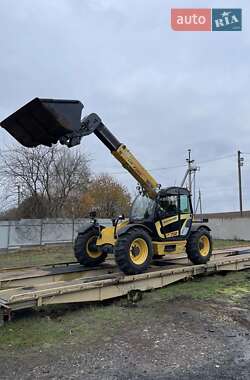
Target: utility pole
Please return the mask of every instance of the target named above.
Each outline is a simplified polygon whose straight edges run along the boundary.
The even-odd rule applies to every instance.
[[[198,198],[197,202],[194,212],[195,215],[197,212],[199,206],[200,210],[199,212],[201,216],[202,214],[202,202],[201,195],[201,191],[199,188]]]
[[[199,188],[199,195],[200,209],[200,213],[202,216],[202,200],[201,195],[201,191]]]
[[[192,167],[192,162],[193,164],[194,160],[191,160],[191,149],[188,149],[188,158],[186,160],[187,164],[188,162],[188,167],[185,174],[183,179],[181,183],[181,187],[183,187],[186,181],[186,180],[188,176],[188,185],[187,187],[191,194],[192,190],[192,172],[197,169]]]
[[[196,200],[196,171],[194,171],[193,174],[193,204],[195,208]]]
[[[242,197],[242,182],[241,171],[241,167],[242,167],[244,163],[244,159],[241,155],[241,151],[239,149],[238,154],[238,174],[239,192],[239,197],[240,211],[241,217],[243,212]]]
[[[190,192],[191,197],[193,197],[195,201],[195,185],[196,187],[195,180],[195,175],[197,170],[199,170],[199,167],[194,164],[195,161],[191,159],[191,149],[188,149],[188,157],[186,160],[188,167],[185,174],[183,179],[181,183],[181,187],[183,187],[184,186],[187,179],[188,179],[187,183],[188,181],[187,187]],[[194,207],[195,209],[195,205],[193,201]],[[193,192],[192,189],[192,184],[193,186]],[[193,177],[193,182],[192,179],[192,175]]]
[[[191,160],[191,149],[188,149],[188,159],[187,157],[186,161],[188,164],[188,188],[190,192],[191,194],[192,192],[192,164],[194,161],[195,160]]]
[[[17,185],[17,190],[18,200],[17,198],[18,207],[18,209],[21,203],[21,190],[20,185]]]

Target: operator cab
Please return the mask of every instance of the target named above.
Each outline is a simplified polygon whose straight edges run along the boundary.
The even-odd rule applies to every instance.
[[[136,197],[132,205],[130,216],[130,223],[139,223],[148,226],[151,230],[155,232],[154,235],[159,237],[164,240],[169,240],[183,238],[188,235],[192,224],[192,215],[193,213],[190,194],[187,189],[178,187],[171,187],[159,190],[159,191],[155,200],[150,199],[148,196],[140,194]]]
[[[161,212],[167,216],[175,215],[178,213],[193,213],[192,208],[190,193],[186,188],[176,187],[169,187],[171,188],[161,189],[158,193],[157,198],[158,208],[158,212],[161,213]]]
[[[153,219],[155,210],[162,217],[166,217],[180,213],[187,213],[192,214],[192,206],[189,192],[186,188],[174,187],[169,187],[171,188],[162,189],[158,192],[156,200],[153,200],[146,195],[138,194],[133,203],[131,208],[130,217],[130,221],[141,221],[147,219]]]

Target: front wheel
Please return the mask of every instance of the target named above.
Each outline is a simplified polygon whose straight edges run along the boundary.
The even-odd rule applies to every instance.
[[[115,247],[115,258],[118,266],[125,274],[129,275],[133,275],[145,272],[149,266],[151,262],[153,255],[153,250],[151,238],[147,232],[142,228],[131,228],[129,231],[119,237],[118,238]]]
[[[194,232],[189,236],[186,247],[186,251],[189,259],[191,260],[193,264],[204,264],[208,262],[212,254],[212,240],[209,231],[205,230],[206,229],[202,229]]]
[[[74,250],[75,256],[79,263],[87,267],[93,267],[98,265],[105,261],[106,257],[107,257],[107,253],[103,253],[96,245],[96,241],[98,236],[98,230],[92,229],[78,235],[75,241]]]

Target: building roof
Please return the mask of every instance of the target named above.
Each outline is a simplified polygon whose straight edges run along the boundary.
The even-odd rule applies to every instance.
[[[210,219],[215,218],[237,218],[241,217],[250,218],[250,210],[246,210],[248,211],[243,211],[242,216],[241,213],[239,211],[231,212],[212,213],[207,213],[200,215],[201,214],[196,214],[196,217],[199,218],[206,218]]]

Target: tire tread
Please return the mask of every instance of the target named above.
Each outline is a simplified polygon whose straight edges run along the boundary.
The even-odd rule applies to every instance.
[[[84,233],[79,233],[75,241],[74,248],[74,253],[77,260],[81,265],[88,267],[92,267],[97,266],[103,262],[104,262],[108,254],[104,253],[103,253],[98,257],[94,259],[86,255],[84,249],[86,243],[91,236],[95,233],[96,236],[98,236],[98,232],[97,232],[93,230],[90,230]]]
[[[115,259],[117,264],[121,271],[128,275],[133,275],[137,274],[142,273],[148,268],[152,259],[153,253],[151,238],[147,232],[144,229],[136,227],[131,229],[123,235],[119,237],[116,243],[114,253],[115,251]],[[147,261],[143,265],[137,266],[129,260],[129,256],[128,247],[130,244],[137,236],[145,239],[148,245],[149,252]]]
[[[187,241],[186,250],[188,257],[192,262],[192,263],[196,265],[203,264],[207,263],[209,261],[212,254],[212,242],[210,233],[206,230],[205,229],[201,229],[191,233]],[[200,255],[199,250],[197,247],[198,243],[199,240],[202,235],[206,235],[209,239],[210,244],[210,248],[209,252],[207,256],[204,256]]]

